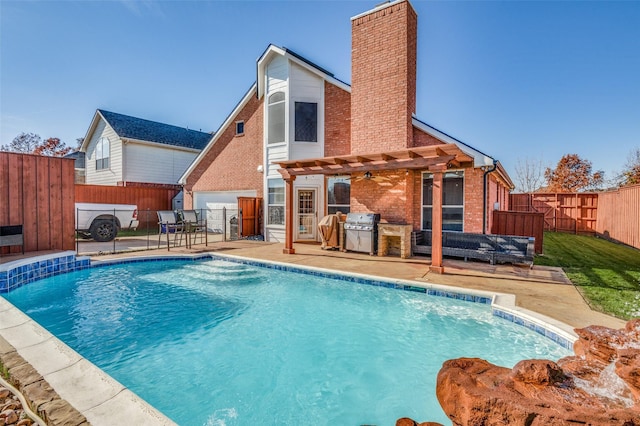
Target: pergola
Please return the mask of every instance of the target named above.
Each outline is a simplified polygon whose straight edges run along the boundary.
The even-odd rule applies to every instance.
[[[473,167],[473,158],[461,150],[456,144],[449,143],[411,148],[398,151],[327,157],[279,162],[279,171],[285,181],[285,245],[283,253],[288,254],[294,254],[293,241],[293,182],[297,176],[312,175],[333,175],[363,172],[395,170],[403,169],[410,170],[427,170],[433,173],[432,256],[431,270],[439,273],[443,273],[442,256],[442,191],[443,173],[450,168],[468,168]]]

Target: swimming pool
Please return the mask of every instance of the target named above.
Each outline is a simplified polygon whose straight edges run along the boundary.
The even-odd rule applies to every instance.
[[[219,260],[193,261],[167,261],[132,263],[84,270],[37,281],[3,296],[73,348],[181,425],[318,424],[393,424],[397,418],[407,416],[422,420],[447,421],[435,397],[435,377],[445,359],[474,355],[508,367],[525,358],[558,358],[569,354],[568,350],[533,332],[493,316],[487,305],[391,289]]]

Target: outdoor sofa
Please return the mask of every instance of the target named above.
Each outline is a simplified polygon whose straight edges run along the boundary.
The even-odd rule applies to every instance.
[[[531,237],[469,233],[449,231],[443,231],[443,255],[446,256],[463,258],[467,261],[469,258],[487,261],[492,264],[501,263],[525,263],[533,266],[535,238]],[[412,250],[414,254],[431,254],[431,231],[413,231],[412,236]]]

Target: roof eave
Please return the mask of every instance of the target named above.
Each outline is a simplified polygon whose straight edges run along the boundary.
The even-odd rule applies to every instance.
[[[414,116],[412,119],[413,126],[438,139],[444,142],[456,144],[461,150],[474,158],[474,166],[476,168],[493,166],[495,161],[493,157],[489,156],[457,139],[425,123]]]
[[[127,137],[122,137],[120,138],[123,142],[140,144],[158,147],[168,149],[172,149],[181,151],[185,151],[197,153],[201,151],[200,149],[182,146],[168,143],[164,143],[144,140]]]
[[[99,120],[102,119],[108,124],[105,118],[101,114],[99,109],[96,109],[96,111],[88,129],[84,137],[83,142],[78,151],[86,152],[91,137],[95,131]]]

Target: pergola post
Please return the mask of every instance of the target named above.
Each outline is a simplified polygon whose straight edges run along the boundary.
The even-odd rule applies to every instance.
[[[430,270],[439,274],[445,273],[444,272],[442,256],[442,238],[443,232],[442,228],[443,224],[442,209],[443,179],[443,171],[439,169],[437,170],[433,170],[432,213],[432,237],[431,241],[432,247],[432,251],[431,256],[432,260]]]
[[[293,215],[294,207],[293,196],[294,198],[293,183],[296,177],[287,174],[287,176],[283,176],[285,184],[285,243],[283,251],[284,254],[295,254],[295,251],[293,247]]]

